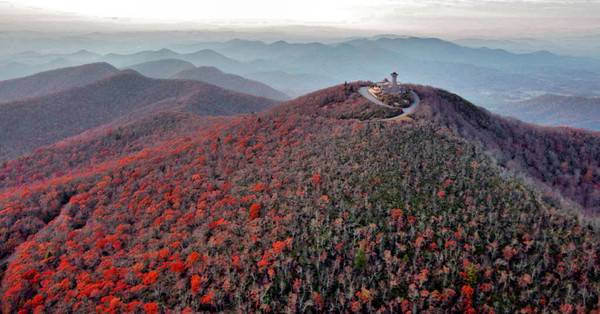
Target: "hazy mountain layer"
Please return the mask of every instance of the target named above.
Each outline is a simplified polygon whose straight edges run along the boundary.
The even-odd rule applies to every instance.
[[[127,69],[131,69],[145,76],[152,78],[167,79],[179,72],[185,70],[190,69],[195,67],[192,63],[186,61],[175,59],[160,59],[162,60],[150,61],[126,67]]]
[[[235,91],[276,100],[288,100],[290,97],[282,92],[274,89],[263,83],[256,81],[247,79],[241,76],[232,74],[225,73],[214,67],[198,67],[185,69],[170,77],[174,79],[191,79],[206,82],[217,86]]]
[[[565,126],[575,128],[581,128],[591,130],[600,131],[600,98],[590,98],[547,94],[530,99],[514,103],[510,103],[498,110],[501,113],[509,114],[520,118],[521,120],[542,125],[559,126]]]

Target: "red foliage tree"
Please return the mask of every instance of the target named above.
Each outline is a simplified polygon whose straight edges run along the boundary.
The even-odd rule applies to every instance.
[[[197,293],[200,291],[201,287],[201,277],[198,275],[193,275],[191,278],[190,282],[191,284],[191,289],[192,293]]]
[[[260,213],[259,211],[261,207],[261,205],[257,203],[255,203],[250,207],[249,211],[250,217],[251,219],[255,219],[260,217]]]
[[[144,278],[143,281],[145,285],[151,285],[155,283],[158,279],[159,275],[158,276],[158,272],[154,271],[150,271],[152,272],[147,273]]]

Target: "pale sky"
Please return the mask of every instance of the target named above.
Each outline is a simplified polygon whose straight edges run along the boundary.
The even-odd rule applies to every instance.
[[[384,32],[458,33],[463,32],[486,32],[492,34],[524,34],[540,32],[554,32],[578,34],[592,34],[600,32],[600,0],[394,0],[198,0],[194,1],[180,0],[107,0],[97,1],[75,0],[18,0],[0,1],[0,31],[13,30],[50,30],[61,27],[75,31],[69,24],[88,22],[97,24],[81,28],[100,31],[101,24],[112,30],[120,26],[150,25],[159,28],[163,27],[172,29],[174,25],[189,27],[197,27],[209,25],[248,25],[263,26],[299,24],[332,26],[345,28],[372,29]]]

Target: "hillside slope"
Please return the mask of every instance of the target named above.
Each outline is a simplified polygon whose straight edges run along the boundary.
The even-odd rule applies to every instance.
[[[20,155],[42,146],[51,144],[63,139],[127,116],[132,114],[132,119],[138,118],[150,112],[158,113],[167,110],[175,110],[203,115],[225,115],[261,111],[276,104],[273,100],[228,91],[206,83],[189,80],[157,80],[144,77],[134,72],[122,72],[88,85],[49,95],[0,104],[0,160]]]
[[[289,100],[289,96],[282,92],[274,89],[263,83],[245,78],[241,76],[232,74],[225,73],[214,67],[206,67],[189,68],[181,71],[173,75],[171,78],[176,79],[191,79],[206,82],[223,88],[230,89],[235,91],[277,100]]]
[[[198,120],[177,113],[150,117],[120,129],[42,149],[27,157],[30,164],[13,161],[1,171],[4,179],[18,174],[17,169],[33,171],[45,160],[47,167],[66,170],[66,174],[39,174],[38,179],[18,188],[9,183],[0,193],[0,253],[8,263],[0,289],[3,312],[32,311],[198,312],[202,311],[281,312],[405,312],[409,311],[454,312],[583,311],[597,309],[600,291],[598,255],[600,248],[597,228],[581,224],[577,218],[552,205],[502,171],[481,149],[453,134],[451,119],[462,119],[474,125],[482,117],[460,110],[465,104],[445,105],[456,112],[443,125],[434,113],[428,121],[424,112],[438,113],[436,98],[440,104],[450,93],[417,86],[424,108],[413,123],[358,120],[354,109],[366,105],[355,92],[357,84],[326,89],[289,102],[263,114]],[[136,138],[136,129],[153,124],[161,126]],[[71,165],[67,157],[79,151],[85,156]],[[183,133],[173,125],[188,118]],[[122,150],[131,142],[134,148]]]
[[[562,126],[600,131],[600,98],[590,98],[549,94],[545,94],[534,98],[514,103],[509,103],[504,106],[499,108],[498,112],[505,115],[509,115],[517,117],[521,120],[532,123],[551,126]]]
[[[78,86],[82,86],[95,81],[109,76],[118,72],[116,68],[106,63],[94,63],[80,66],[64,68],[38,73],[27,77],[3,81],[0,81],[0,103],[30,97],[53,93]]]

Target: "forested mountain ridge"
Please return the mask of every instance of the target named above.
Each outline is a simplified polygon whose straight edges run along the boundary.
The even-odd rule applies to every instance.
[[[122,118],[127,122],[150,113],[169,111],[189,112],[201,115],[225,115],[261,111],[277,104],[278,102],[268,99],[226,90],[203,82],[188,80],[163,80],[147,78],[133,71],[124,71],[80,87],[76,87],[57,93],[0,104],[0,160],[6,160],[31,151],[39,147],[53,143]]]
[[[0,81],[0,103],[11,101],[23,98],[43,95],[57,92],[78,86],[82,86],[117,73],[119,71],[108,63],[93,63],[80,66],[70,67],[38,73],[33,75],[22,78]]]
[[[0,192],[0,258],[9,258],[0,289],[3,312],[36,311],[196,312],[205,311],[377,312],[421,311],[452,312],[583,311],[597,309],[600,291],[598,255],[600,244],[597,228],[580,222],[576,216],[548,202],[498,166],[485,152],[484,134],[498,136],[494,124],[507,123],[447,92],[423,86],[412,86],[422,99],[410,122],[380,121],[386,115],[355,93],[359,83],[325,89],[288,102],[259,115],[229,117],[196,118],[192,115],[163,113],[89,138],[81,137],[37,151],[21,159],[8,162],[0,170],[4,187]],[[45,169],[62,169],[65,174],[49,171],[32,180],[15,180],[21,170],[33,175],[43,163]],[[66,158],[81,151],[80,159]],[[145,126],[156,125],[156,133]]]
[[[442,90],[417,86],[413,88],[421,95],[426,105],[418,107],[414,116],[429,120],[436,124],[445,126],[468,141],[481,146],[492,154],[500,164],[508,169],[521,173],[546,184],[559,191],[563,196],[572,200],[581,205],[589,214],[596,215],[600,213],[600,133],[596,132],[566,128],[544,127],[525,123],[515,119],[500,117],[470,103],[459,96]]]

